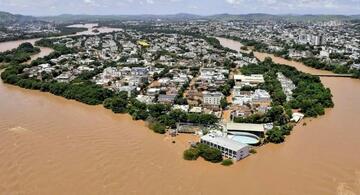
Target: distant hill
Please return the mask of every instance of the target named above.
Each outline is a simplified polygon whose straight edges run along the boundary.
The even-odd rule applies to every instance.
[[[85,22],[90,21],[94,22],[98,21],[121,20],[141,20],[145,21],[164,20],[176,21],[187,20],[220,20],[224,21],[237,20],[263,20],[284,21],[297,22],[301,21],[305,22],[338,20],[345,20],[360,19],[360,15],[349,16],[341,15],[275,15],[259,13],[249,14],[236,15],[232,14],[220,14],[207,16],[193,15],[195,14],[178,13],[180,14],[166,15],[153,15],[149,14],[143,15],[74,15],[66,14],[57,16],[41,17],[39,19],[50,22],[66,23],[73,22]]]
[[[348,20],[352,19],[351,16],[337,15],[274,15],[268,14],[257,13],[253,14],[236,15],[224,14],[220,14],[207,17],[216,20],[223,20],[227,21],[232,20],[264,20],[281,21],[300,22],[300,21],[304,22],[311,21],[319,21],[340,20]]]
[[[154,20],[192,20],[204,18],[203,16],[193,15],[194,14],[179,13],[181,14],[167,15],[154,15],[150,14],[138,15],[77,15],[65,14],[57,16],[55,16],[39,17],[38,19],[49,22],[65,23],[74,22],[83,22],[90,21],[94,22],[99,21],[120,20],[126,21],[133,20],[141,20],[145,21]]]
[[[353,15],[349,17],[353,18],[351,19],[355,19],[359,20],[360,19],[360,15]]]
[[[278,15],[266,14],[262,13],[246,14],[220,14],[207,16],[203,16],[192,14],[183,13],[166,15],[154,15],[150,14],[136,15],[78,15],[66,14],[55,16],[38,17],[18,15],[13,14],[5,12],[0,12],[0,25],[8,24],[13,23],[18,23],[40,21],[63,23],[86,22],[95,22],[115,20],[125,21],[134,20],[150,21],[159,20],[175,21],[190,20],[219,20],[223,21],[240,20],[260,20],[285,21],[296,22],[301,21],[305,22],[310,21],[318,21],[341,20],[351,20],[360,19],[360,15],[344,16],[346,15]]]
[[[0,25],[12,24],[16,23],[20,23],[31,22],[38,21],[38,19],[34,17],[30,16],[17,15],[6,12],[1,12],[0,10]]]

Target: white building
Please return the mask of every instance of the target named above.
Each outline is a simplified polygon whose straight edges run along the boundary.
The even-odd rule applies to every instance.
[[[254,74],[249,76],[243,75],[234,75],[234,79],[236,84],[240,86],[244,86],[246,85],[251,86],[255,86],[257,85],[265,82],[264,79],[263,75],[258,74]]]
[[[203,92],[203,103],[206,105],[219,106],[221,99],[225,96],[222,93],[218,92]]]
[[[252,97],[252,101],[255,102],[271,102],[271,98],[270,94],[266,91],[261,89],[256,89]]]
[[[222,153],[222,155],[228,158],[239,160],[243,159],[249,155],[250,146],[247,145],[230,139],[229,138],[213,134],[212,135],[211,133],[201,137],[201,143],[208,145],[211,147],[219,149]]]
[[[261,137],[262,136],[264,136],[266,132],[266,130],[264,126],[264,124],[260,124],[242,123],[236,123],[230,122],[226,124],[226,128],[228,132],[245,132],[252,133]]]
[[[155,98],[154,96],[142,95],[138,95],[136,98],[137,100],[143,103],[147,104],[151,104],[153,103]]]
[[[294,113],[293,112],[291,121],[292,121],[297,123],[304,118],[304,114],[300,113]]]

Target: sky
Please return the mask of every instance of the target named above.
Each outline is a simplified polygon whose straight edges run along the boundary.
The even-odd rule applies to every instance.
[[[343,14],[347,15],[352,14],[360,14],[360,0],[0,0],[0,11],[5,11],[18,14],[40,16],[66,14],[79,14],[102,15],[120,15],[153,14],[166,14],[187,13],[203,15],[209,15],[225,13],[234,14],[260,13],[279,14]]]

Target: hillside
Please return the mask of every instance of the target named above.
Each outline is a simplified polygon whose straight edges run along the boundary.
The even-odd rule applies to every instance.
[[[18,23],[33,22],[38,20],[34,17],[30,16],[17,15],[6,12],[1,12],[0,10],[0,25],[2,25]]]
[[[337,20],[345,20],[360,19],[360,15],[344,16],[346,15],[279,15],[265,14],[261,13],[245,14],[219,14],[207,16],[203,16],[192,14],[183,13],[166,15],[154,15],[150,14],[134,15],[80,15],[64,14],[56,16],[35,17],[29,16],[17,15],[6,12],[0,12],[0,25],[17,23],[30,22],[41,21],[61,23],[88,22],[94,22],[116,20],[124,21],[127,20],[141,20],[145,21],[164,20],[172,21],[193,20],[220,20],[224,21],[237,20],[267,20],[280,21],[278,20],[293,22],[300,22],[298,21],[307,22]]]
[[[161,19],[162,20],[174,21],[189,20],[220,20],[224,21],[237,20],[265,20],[297,22],[311,22],[318,21],[343,20],[347,20],[356,19],[360,16],[330,15],[277,15],[257,13],[251,14],[233,15],[235,14],[221,14],[206,16],[195,15],[193,14],[179,13],[181,14],[163,15],[153,15],[149,14],[143,15],[75,15],[67,14],[56,16],[52,16],[37,18],[44,21],[51,22],[63,23],[82,22],[95,22],[99,21],[120,20],[135,20],[152,21]]]
[[[134,15],[80,15],[64,14],[56,16],[52,16],[40,17],[38,19],[49,22],[63,23],[82,22],[94,22],[101,21],[118,20],[122,21],[135,20],[143,20],[145,21],[162,19],[160,20],[192,20],[204,18],[204,17],[196,15],[191,14],[179,13],[181,14],[165,15],[154,15],[150,14]]]

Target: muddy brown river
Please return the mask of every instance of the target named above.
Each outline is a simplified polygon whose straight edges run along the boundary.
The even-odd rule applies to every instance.
[[[151,132],[144,122],[132,121],[128,115],[116,115],[100,106],[90,106],[46,93],[24,89],[0,83],[0,194],[122,194],[254,194],[259,195],[270,194],[285,195],[300,194],[329,195],[333,194],[346,195],[360,194],[360,156],[358,151],[360,147],[360,129],[358,125],[360,110],[360,81],[344,78],[322,78],[323,83],[333,91],[335,108],[327,110],[326,115],[313,120],[307,119],[307,126],[298,125],[284,144],[277,145],[269,144],[259,149],[257,153],[229,167],[213,164],[199,160],[192,162],[182,160],[182,153],[191,137],[187,135],[177,137],[175,144],[171,143],[171,139]],[[231,41],[222,40],[222,44],[228,47],[240,48]],[[259,58],[268,54],[256,54]],[[288,61],[289,65],[301,66]],[[318,70],[311,69],[313,74]]]

